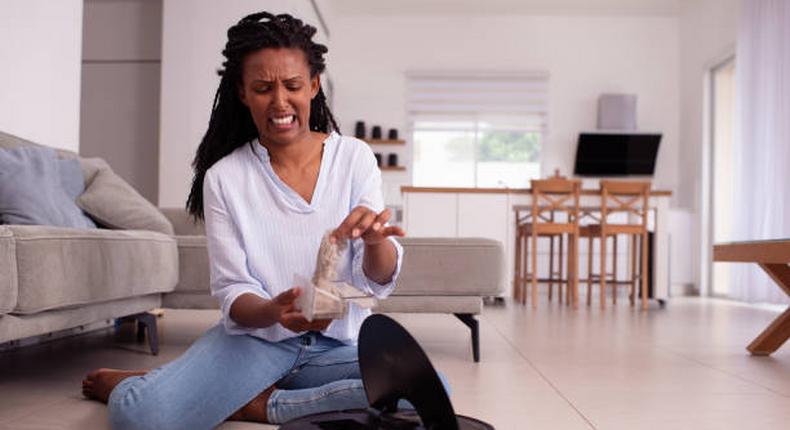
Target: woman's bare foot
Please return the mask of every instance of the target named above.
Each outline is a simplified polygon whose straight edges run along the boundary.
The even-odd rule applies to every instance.
[[[132,371],[128,371],[115,369],[101,368],[90,372],[82,382],[82,392],[85,397],[106,403],[110,394],[115,386],[126,378],[133,376],[140,376],[146,374],[148,370]]]
[[[267,414],[267,401],[276,387],[273,386],[266,389],[244,406],[228,418],[229,421],[245,421],[263,423],[268,423]]]

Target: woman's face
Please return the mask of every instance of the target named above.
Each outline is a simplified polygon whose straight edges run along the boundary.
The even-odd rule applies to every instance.
[[[261,139],[268,143],[284,145],[293,143],[308,136],[309,132],[310,102],[319,90],[320,83],[318,75],[312,78],[303,50],[293,48],[265,48],[246,55],[242,68],[242,83],[239,89],[240,101],[248,107]]]

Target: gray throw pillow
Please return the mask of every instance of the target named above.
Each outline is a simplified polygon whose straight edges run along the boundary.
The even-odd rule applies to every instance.
[[[80,164],[77,159],[57,159],[61,185],[69,197],[76,202],[77,198],[84,192],[85,186],[84,178]]]
[[[160,232],[170,235],[174,234],[172,225],[160,211],[143,197],[126,182],[108,167],[99,170],[88,184],[85,190],[76,203],[97,222],[111,229],[136,230],[146,230]]]
[[[82,173],[77,160],[58,160],[54,149],[36,146],[22,146],[12,149],[0,150],[0,221],[5,224],[45,225],[78,228],[96,228],[95,224],[75,205],[75,198],[84,186]]]

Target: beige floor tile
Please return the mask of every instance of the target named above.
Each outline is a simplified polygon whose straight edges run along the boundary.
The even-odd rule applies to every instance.
[[[485,308],[481,317],[482,362],[472,363],[469,329],[451,315],[394,315],[419,341],[436,367],[450,382],[455,412],[487,420],[500,429],[674,429],[785,428],[790,420],[790,346],[786,345],[771,357],[751,357],[743,348],[775,317],[777,313],[715,300],[672,299],[666,308],[645,312],[630,308],[624,300],[616,307],[571,309],[543,300],[537,310],[517,305]],[[96,367],[153,368],[174,359],[219,318],[217,311],[167,310],[160,323],[161,355],[151,356],[143,345],[114,337],[108,330],[0,354],[0,429],[108,429],[105,406],[80,398],[79,385],[86,372]],[[275,427],[241,423],[225,423],[222,429],[262,429]]]
[[[772,395],[756,394],[709,394],[701,396],[694,393],[656,393],[645,391],[639,393],[596,389],[566,389],[569,398],[590,420],[599,429],[737,429],[748,428],[771,429],[786,429],[790,418],[790,399]]]
[[[0,429],[4,424],[35,413],[44,408],[63,400],[63,393],[51,392],[44,386],[18,388],[2,384],[0,387]]]
[[[102,404],[84,399],[80,396],[74,393],[65,396],[59,402],[39,408],[33,413],[1,425],[0,429],[34,430],[57,429],[70,430],[93,429],[108,429],[106,407]]]

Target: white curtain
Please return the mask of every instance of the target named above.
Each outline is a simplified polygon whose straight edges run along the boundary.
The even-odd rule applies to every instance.
[[[750,240],[790,238],[790,0],[742,0],[736,58],[736,154],[734,202],[735,210],[733,236],[735,240]],[[788,298],[756,264],[736,264],[732,270],[732,292],[734,297],[748,302],[789,303]]]

